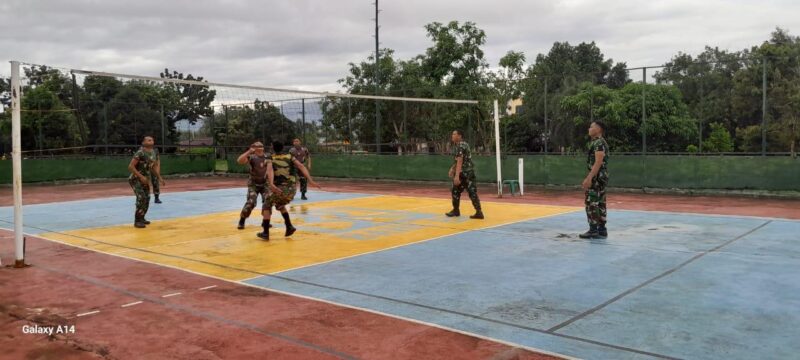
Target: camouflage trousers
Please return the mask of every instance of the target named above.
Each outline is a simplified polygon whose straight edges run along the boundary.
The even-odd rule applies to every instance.
[[[158,177],[154,174],[150,174],[150,178],[152,186],[152,191],[155,196],[159,196],[160,194],[160,185]]]
[[[459,210],[461,194],[466,190],[474,208],[479,211],[481,207],[476,185],[476,179],[474,173],[470,173],[466,175],[462,173],[460,176],[460,185],[457,186],[453,184],[451,190],[453,210]]]
[[[248,189],[247,198],[242,210],[240,214],[241,218],[248,218],[257,204],[258,198],[260,194],[262,201],[262,210],[268,209],[266,200],[268,193],[268,188],[266,184],[255,184],[252,180],[248,182]]]
[[[606,197],[606,188],[608,181],[608,177],[597,177],[592,180],[590,188],[585,193],[585,208],[589,225],[594,226],[605,227],[607,218]]]
[[[270,193],[265,202],[265,208],[270,210],[272,206],[275,206],[277,210],[283,212],[285,205],[289,204],[293,199],[296,193],[296,182],[293,176],[289,180],[282,184],[275,184],[281,190],[280,194],[273,192]]]
[[[300,190],[301,194],[305,195],[307,191],[308,179],[301,175],[298,175],[298,179],[300,184]]]
[[[135,216],[137,220],[143,219],[147,212],[149,208],[150,194],[150,187],[148,183],[143,184],[139,179],[133,177],[129,179],[129,183],[133,190],[136,197],[136,207]]]

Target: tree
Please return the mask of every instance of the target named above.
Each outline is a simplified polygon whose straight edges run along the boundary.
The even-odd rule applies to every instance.
[[[186,120],[193,125],[202,117],[213,116],[214,112],[212,105],[216,97],[216,91],[205,85],[167,82],[161,84],[148,83],[149,87],[152,91],[147,92],[148,98],[159,111],[164,111],[166,129],[168,133],[166,137],[173,143],[177,141],[179,136],[175,123],[181,120]],[[202,76],[195,77],[191,74],[184,75],[183,73],[165,68],[160,77],[164,79],[173,79],[200,82],[206,82]]]
[[[683,100],[689,108],[691,114],[699,120],[700,131],[704,133],[711,123],[720,123],[730,132],[734,131],[741,120],[741,111],[735,111],[733,104],[733,96],[734,80],[736,73],[742,69],[744,65],[741,60],[742,52],[729,52],[718,48],[706,47],[704,52],[694,58],[690,54],[679,53],[670,61],[666,63],[664,68],[654,76],[658,84],[670,84],[676,86],[681,92]],[[752,114],[752,110],[745,112]]]
[[[612,59],[606,59],[594,42],[580,44],[573,46],[566,42],[555,42],[547,54],[539,54],[534,63],[526,69],[527,78],[523,83],[523,101],[526,111],[521,117],[526,121],[539,124],[538,128],[544,131],[545,115],[549,121],[547,134],[536,135],[535,138],[544,138],[556,148],[574,148],[582,145],[582,141],[576,142],[576,133],[586,129],[577,129],[569,114],[562,114],[560,105],[564,97],[575,95],[583,83],[602,85],[611,89],[619,89],[629,83],[626,63],[614,63]],[[585,105],[585,113],[591,115],[590,109],[594,107],[594,94],[592,89]],[[526,149],[530,151],[543,151],[544,143],[539,141],[537,147]]]
[[[770,111],[771,125],[779,129],[776,135],[768,138],[770,144],[778,145],[777,151],[790,151],[792,156],[796,156],[798,138],[800,138],[800,124],[798,124],[800,116],[800,37],[792,36],[785,30],[778,28],[772,35],[771,40],[763,44],[760,49],[761,53],[770,60],[771,80],[769,87],[770,100],[772,104]]]
[[[606,138],[614,152],[639,152],[642,146],[641,138],[643,130],[647,137],[648,150],[658,152],[681,152],[696,139],[698,130],[696,120],[690,116],[688,108],[681,100],[681,94],[675,86],[634,83],[629,83],[621,89],[612,89],[603,85],[597,86],[583,82],[575,95],[565,96],[559,106],[565,118],[572,122],[574,131],[571,135],[572,148],[582,148],[586,138],[586,129],[593,118],[605,121],[608,127]],[[647,121],[643,126],[641,122],[641,101],[642,87],[646,87],[647,99],[646,105]],[[590,103],[595,104],[591,108]]]
[[[216,95],[216,91],[209,88],[209,86],[178,83],[166,82],[164,87],[167,91],[162,92],[163,100],[170,111],[168,117],[172,120],[188,120],[192,125],[202,116],[209,116],[214,113],[211,104],[214,100]],[[170,72],[169,68],[165,68],[164,72],[160,73],[160,77],[166,79],[174,79],[200,82],[204,82],[204,78],[201,76],[196,77],[191,74],[184,76],[182,72],[174,71]]]
[[[509,51],[499,61],[499,68],[497,72],[489,73],[490,81],[495,91],[495,97],[498,101],[501,108],[500,122],[501,132],[501,147],[503,152],[523,152],[534,146],[537,141],[535,134],[541,132],[534,123],[526,121],[517,114],[508,115],[506,105],[512,100],[519,99],[522,94],[522,82],[525,75],[524,67],[526,60],[524,53]]]
[[[526,60],[524,53],[520,52],[510,51],[499,60],[499,71],[489,74],[493,86],[497,93],[497,97],[500,104],[504,106],[511,100],[519,98],[522,94],[522,89],[521,82],[525,75],[524,68]]]
[[[221,124],[225,126],[226,132],[222,144],[230,146],[247,146],[257,140],[261,141],[267,145],[274,141],[288,142],[298,136],[300,126],[281,114],[280,109],[267,102],[256,99],[253,104],[226,106],[222,108],[222,113],[216,115],[215,121],[222,120]]]
[[[53,149],[78,146],[84,145],[78,120],[73,111],[62,103],[57,94],[49,90],[47,86],[39,86],[28,90],[22,98],[21,107],[27,113],[22,118],[21,126],[22,148],[27,149]]]
[[[421,140],[432,145],[438,151],[445,151],[450,132],[454,129],[465,129],[475,136],[478,150],[491,141],[488,123],[477,120],[481,113],[486,114],[493,92],[488,88],[487,67],[481,47],[485,42],[485,33],[470,22],[462,24],[451,22],[446,25],[439,23],[427,24],[426,30],[432,43],[425,53],[406,60],[396,60],[391,49],[382,49],[379,64],[380,71],[379,88],[382,95],[431,98],[484,99],[482,111],[473,106],[457,104],[438,104],[422,102],[378,101],[382,122],[380,137],[382,143],[392,143],[397,152],[411,151],[415,141]],[[361,143],[375,143],[375,100],[333,98],[322,101],[323,125],[335,129],[340,140],[357,140]],[[338,81],[349,94],[375,94],[375,72],[374,57],[370,56],[359,64],[350,63],[348,75]]]
[[[113,144],[124,144],[129,145],[141,143],[143,136],[152,136],[158,141],[162,132],[162,116],[160,112],[154,109],[152,104],[145,101],[141,89],[129,83],[122,86],[113,99],[109,101],[107,110],[108,132],[108,141]]]
[[[0,77],[0,107],[10,107],[11,103],[10,88],[10,78],[4,78]]]
[[[707,152],[715,152],[719,153],[728,152],[732,152],[734,148],[733,141],[731,138],[730,134],[723,124],[719,123],[714,123],[710,124],[711,131],[707,139],[703,143],[703,150]]]

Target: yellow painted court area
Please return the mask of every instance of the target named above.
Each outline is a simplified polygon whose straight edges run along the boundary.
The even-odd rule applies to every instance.
[[[260,229],[260,217],[255,210],[245,230],[236,230],[239,212],[222,212],[198,216],[155,221],[145,229],[136,229],[131,225],[83,229],[58,233],[43,233],[42,237],[103,252],[139,259],[231,280],[241,280],[268,273],[273,273],[422,241],[453,234],[574,211],[571,207],[525,205],[485,202],[482,207],[487,218],[483,220],[472,220],[467,217],[473,212],[467,199],[462,206],[463,213],[461,218],[448,218],[443,215],[450,207],[450,200],[393,196],[376,196],[290,206],[292,221],[298,231],[290,238],[285,238],[282,217],[275,212],[272,217],[274,226],[270,231],[271,239],[268,243],[254,236]]]

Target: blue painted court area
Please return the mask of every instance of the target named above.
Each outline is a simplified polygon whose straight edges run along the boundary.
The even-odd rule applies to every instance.
[[[585,225],[584,214],[577,212],[465,233],[249,280],[251,284],[395,315],[582,358],[595,359],[635,359],[668,358],[713,359],[798,358],[800,345],[800,242],[800,222],[768,219],[625,211],[610,212],[610,239],[594,241],[578,240],[577,233]]]
[[[97,199],[30,205],[23,206],[25,230],[27,234],[37,234],[56,231],[66,231],[90,227],[100,227],[133,223],[135,197],[131,195]],[[165,204],[154,204],[151,197],[150,209],[146,217],[151,220],[158,220],[203,215],[212,213],[241,210],[246,198],[247,188],[224,189],[169,193],[160,195]],[[309,201],[301,201],[297,195],[296,204],[310,204],[327,201],[373,196],[362,194],[323,192],[308,192]],[[0,207],[0,227],[10,228],[13,223],[13,207]],[[257,221],[260,205],[260,198],[258,206],[251,216],[251,221]]]
[[[582,210],[564,214],[539,218],[492,227],[478,225],[479,230],[448,229],[450,235],[408,245],[371,248],[362,255],[321,263],[344,255],[316,258],[304,267],[245,280],[249,284],[389,314],[532,347],[587,359],[640,359],[663,358],[722,359],[798,358],[800,347],[800,221],[739,217],[632,211],[611,211],[608,240],[585,241],[576,236],[586,226]],[[412,221],[416,228],[443,231],[440,227],[473,222],[465,217],[443,225],[433,221],[445,217],[428,209],[449,206],[448,200],[397,198],[406,205],[398,211],[374,198],[374,208],[349,201],[376,195],[321,192],[312,192],[309,200],[294,203],[311,205],[296,215],[303,220],[307,239],[270,243],[274,255],[304,245],[303,256],[316,252],[346,249],[375,241],[377,235],[359,230],[379,228],[383,243],[397,238]],[[130,224],[133,216],[134,196],[117,197],[25,206],[26,232],[40,234]],[[239,211],[245,200],[246,188],[163,194],[164,205],[151,204],[148,219],[177,221],[207,214]],[[246,264],[235,257],[246,255],[234,250],[216,260],[229,266]],[[0,207],[0,227],[11,227],[12,207]],[[198,246],[216,241],[211,237],[188,247],[186,254],[203,253]],[[494,203],[495,211],[520,211],[516,205]],[[358,242],[348,242],[336,237],[341,235]],[[531,212],[541,207],[526,205]],[[292,255],[277,255],[284,261]],[[258,222],[257,211],[250,220]],[[190,239],[179,244],[193,244]]]

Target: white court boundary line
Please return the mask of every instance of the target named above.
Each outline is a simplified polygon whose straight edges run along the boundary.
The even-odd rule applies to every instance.
[[[297,270],[314,266],[326,264],[338,261],[350,259],[361,256],[399,248],[401,247],[419,244],[448,237],[462,234],[474,231],[481,231],[509,225],[526,221],[547,218],[566,214],[579,211],[577,210],[570,210],[559,213],[536,217],[532,217],[524,219],[507,222],[490,226],[483,227],[478,229],[470,229],[458,231],[453,233],[409,243],[396,245],[394,246],[353,255],[312,264],[296,267],[271,273],[268,275],[276,275],[291,271]],[[262,275],[242,280],[240,281],[247,281],[266,275]]]
[[[81,246],[30,234],[24,234],[43,240],[64,245],[71,247],[102,254],[148,264],[172,269],[204,277],[211,278],[225,282],[290,296],[324,303],[340,307],[352,309],[418,324],[432,327],[451,332],[498,343],[517,348],[561,358],[567,360],[580,360],[580,358],[573,357],[533,347],[490,337],[453,328],[442,325],[436,324],[370,309],[307,296],[255,285],[244,282],[244,280],[234,280],[223,278],[208,274],[205,274],[167,264],[162,264],[146,260],[134,258],[122,255],[100,251],[86,247]],[[12,232],[13,230],[0,226],[0,230],[6,230]]]
[[[32,236],[38,236],[42,234],[64,232],[82,230],[106,229],[130,224],[129,220],[128,222],[101,226],[62,230],[50,230],[35,234],[26,234]],[[193,215],[178,217],[172,217],[155,220],[158,221],[168,221],[178,219],[191,219],[213,215],[220,215],[230,213],[237,213],[241,210],[228,210],[226,211],[214,212],[203,214]],[[362,194],[365,196],[354,197],[356,198],[320,200],[315,200],[309,203],[304,203],[309,205],[320,204],[335,201],[360,199],[365,198],[372,198],[381,196],[382,195],[366,194]],[[68,202],[84,202],[115,198],[116,197],[111,197],[107,198],[87,199],[70,201]],[[55,204],[62,204],[66,202],[60,202],[58,203],[50,203],[32,204],[28,206]],[[199,190],[202,191],[209,191],[224,190],[222,189],[214,189],[210,190]],[[292,204],[290,205],[297,206],[301,204]],[[5,228],[0,226],[0,229],[7,229]],[[125,196],[116,196],[117,198]],[[132,198],[134,196],[127,196]]]

